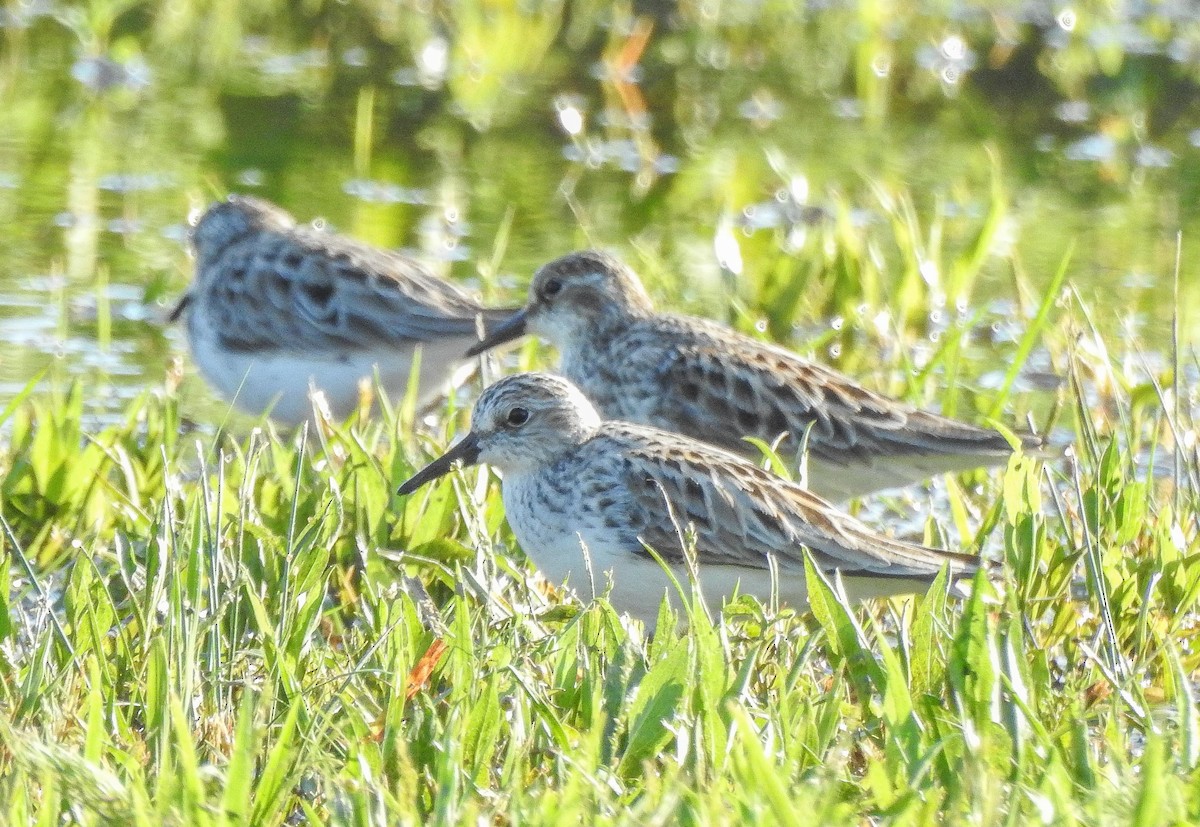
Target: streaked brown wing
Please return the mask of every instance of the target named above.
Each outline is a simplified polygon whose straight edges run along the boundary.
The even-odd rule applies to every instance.
[[[742,436],[755,436],[771,443],[786,431],[790,435],[782,451],[794,451],[810,426],[809,453],[830,460],[869,462],[870,458],[889,453],[949,453],[1009,450],[1001,434],[916,409],[873,392],[832,370],[806,361],[782,349],[739,336],[721,342],[701,336],[679,343],[661,366],[660,379],[674,405],[662,415],[675,418],[681,430],[707,439],[742,454],[748,451]]]
[[[477,314],[483,314],[485,326],[508,318],[509,310],[485,310],[455,286],[435,276],[412,259],[338,237],[298,231],[295,236],[264,233],[247,237],[226,250],[213,265],[227,269],[213,287],[224,295],[213,298],[225,307],[236,307],[245,318],[245,324],[222,327],[223,343],[235,351],[285,347],[300,350],[311,348],[352,350],[404,345],[454,337],[475,338]]]
[[[839,569],[848,574],[865,573],[904,577],[932,578],[946,561],[957,571],[973,571],[978,561],[973,557],[924,547],[880,535],[808,492],[721,450],[683,444],[673,435],[621,423],[611,423],[608,431],[623,444],[628,486],[634,497],[634,518],[642,540],[668,559],[678,559],[682,554],[680,531],[695,526],[698,562],[767,568],[769,555],[775,555],[782,567],[802,565],[804,547],[809,549],[823,570]]]

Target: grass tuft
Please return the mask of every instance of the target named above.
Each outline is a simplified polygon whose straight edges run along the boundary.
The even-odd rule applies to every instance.
[[[1194,685],[1200,570],[1200,481],[1191,464],[1196,415],[1180,397],[1183,355],[1158,374],[1102,334],[1078,297],[1056,316],[1066,258],[985,408],[1001,420],[1037,403],[1017,383],[1029,354],[1042,348],[1070,379],[1054,404],[1056,443],[1071,445],[1063,461],[1016,456],[1005,470],[963,477],[918,533],[959,537],[1001,562],[994,583],[980,576],[961,600],[941,577],[924,596],[860,607],[848,604],[838,583],[807,569],[813,611],[806,616],[741,597],[715,618],[681,582],[685,625],[667,604],[651,631],[618,617],[603,598],[581,606],[532,572],[504,524],[497,480],[488,471],[460,471],[404,500],[395,495],[397,484],[451,441],[464,416],[453,400],[432,420],[363,392],[382,412],[287,435],[271,428],[196,430],[181,416],[176,377],[130,401],[112,425],[87,425],[84,385],[40,390],[34,380],[4,412],[9,434],[0,451],[0,798],[7,822],[253,823],[540,822],[701,823],[759,820],[783,822],[1171,823],[1195,819],[1200,736]],[[817,296],[870,290],[869,259],[836,223],[820,256],[793,265]],[[953,254],[969,291],[978,251],[948,253],[899,197],[888,225],[914,267],[919,246],[943,270]],[[923,397],[934,378],[971,375],[970,327],[932,348],[910,394]],[[932,296],[920,290],[873,298],[899,319],[927,316]],[[847,333],[845,359],[855,364],[875,346]],[[913,378],[900,346],[880,369]],[[515,358],[537,365],[533,345]],[[793,290],[767,279],[762,291]]]

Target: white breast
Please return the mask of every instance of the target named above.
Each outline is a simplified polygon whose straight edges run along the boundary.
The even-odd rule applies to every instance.
[[[562,490],[552,488],[536,473],[506,475],[503,484],[503,496],[508,522],[523,550],[549,581],[558,586],[566,582],[583,601],[607,594],[615,609],[652,624],[665,595],[679,609],[679,593],[661,565],[640,547],[636,539],[605,526],[592,509],[577,501],[576,488],[568,489],[565,501]],[[768,601],[771,595],[771,576],[769,570],[710,564],[699,568],[700,588],[711,610],[719,611],[723,601],[737,589]],[[803,609],[805,592],[802,574],[785,573],[779,590],[782,601]],[[673,564],[668,569],[690,597],[690,579],[686,565]]]
[[[373,381],[377,370],[381,386],[393,402],[400,402],[406,393],[413,364],[414,348],[397,348],[386,352],[362,351],[305,353],[280,349],[255,352],[239,352],[223,348],[216,337],[202,325],[189,325],[189,338],[194,360],[203,376],[225,397],[247,412],[257,414],[269,409],[274,420],[289,424],[298,424],[311,417],[310,384],[323,391],[336,418],[346,418],[358,405],[360,380]],[[468,362],[461,357],[473,339],[455,337],[422,345],[418,405],[433,401],[452,381],[458,381],[457,372]]]

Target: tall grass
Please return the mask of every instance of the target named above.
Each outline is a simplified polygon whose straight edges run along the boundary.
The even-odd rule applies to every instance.
[[[828,185],[814,223],[736,235],[744,275],[721,284],[736,326],[818,354],[882,390],[968,418],[1015,426],[1030,416],[1069,450],[1051,463],[1016,458],[1007,468],[862,509],[881,525],[914,517],[929,539],[994,555],[1001,573],[960,600],[941,581],[918,599],[848,606],[834,583],[809,573],[813,610],[804,616],[742,598],[713,619],[693,600],[682,623],[665,608],[652,632],[626,623],[602,599],[582,605],[539,580],[506,529],[497,481],[485,471],[461,472],[404,500],[395,486],[452,440],[465,418],[454,402],[427,419],[404,406],[295,434],[233,420],[214,429],[190,422],[177,368],[101,428],[87,416],[94,385],[31,382],[0,413],[0,824],[538,823],[1193,823],[1200,820],[1200,728],[1195,695],[1200,489],[1194,378],[1200,369],[1187,328],[1176,319],[1169,365],[1158,368],[1072,289],[1068,240],[1046,290],[1029,291],[1019,259],[996,256],[1012,205],[994,168],[977,220],[947,215],[945,195],[921,197],[894,181]],[[688,168],[648,193],[627,183],[578,196],[582,205],[658,220],[634,245],[658,299],[692,289],[663,265],[698,237],[710,246],[713,215],[736,216],[788,184],[745,126],[702,122],[709,90],[742,82],[717,64],[760,56],[780,93],[804,100],[853,87],[868,127],[885,123],[898,78],[910,78],[912,99],[945,97],[937,81],[899,63],[942,29],[907,13],[885,27],[885,4],[863,2],[836,9],[817,26],[791,3],[681,6],[677,27],[660,20],[644,57],[647,96],[677,66],[679,147],[692,152]],[[274,49],[329,52],[369,42],[389,71],[445,44],[445,75],[427,80],[472,128],[516,122],[535,110],[553,128],[547,94],[565,87],[567,59],[636,44],[632,15],[596,4],[437,3],[297,3],[270,38]],[[86,55],[146,55],[169,94],[99,98],[81,124],[72,213],[97,215],[98,146],[128,146],[135,99],[157,103],[158,146],[177,152],[197,130],[206,153],[218,143],[217,89],[240,88],[255,67],[242,38],[285,16],[271,0],[143,4],[97,0],[42,25],[64,27]],[[272,81],[271,89],[355,101],[353,174],[377,173],[393,102],[385,85],[342,97],[358,70],[336,60]],[[61,78],[30,70],[30,29],[6,26],[1,84],[40,153]],[[510,238],[555,189],[540,157],[502,186],[495,254],[479,267],[490,298],[520,300],[500,276]],[[1111,4],[1087,3],[1062,59],[1036,62],[1051,83],[1068,90],[1085,85]],[[120,270],[100,261],[94,222],[78,222],[64,270],[95,288],[98,342],[118,337],[104,284]],[[1013,281],[1020,335],[984,345],[975,319],[982,280],[1000,275]],[[596,134],[637,134],[643,164],[668,130],[605,123]],[[1064,378],[1060,391],[1033,394],[1020,385],[1031,361]],[[430,139],[448,157],[469,141],[448,127]],[[160,271],[175,266],[176,245],[157,240]],[[796,330],[797,319],[836,317],[840,325]],[[671,211],[632,211],[629,192]],[[878,72],[880,51],[898,55],[891,76]],[[963,304],[964,316],[935,324],[932,315]],[[532,343],[517,358],[522,366],[541,364]],[[1148,15],[1141,25],[1186,28]],[[63,294],[60,340],[71,322]],[[855,123],[856,140],[880,140]]]
[[[191,431],[179,409],[174,379],[129,404],[121,423],[90,433],[84,426],[84,389],[25,395],[5,412],[11,434],[0,458],[3,530],[0,594],[0,802],[10,823],[279,824],[301,820],[353,824],[437,821],[695,823],[752,820],[768,823],[1030,823],[1182,823],[1199,817],[1200,724],[1194,690],[1199,496],[1191,410],[1174,402],[1180,384],[1136,371],[1086,326],[1087,308],[1075,304],[1053,322],[1034,316],[1040,338],[1065,360],[1073,446],[1061,463],[1017,459],[977,490],[953,489],[971,545],[998,549],[1003,574],[994,584],[980,578],[966,601],[948,595],[943,581],[916,600],[849,607],[832,585],[811,572],[812,614],[772,611],[745,597],[711,620],[698,603],[682,625],[666,609],[651,634],[625,624],[602,599],[580,606],[534,577],[505,527],[495,479],[466,471],[403,501],[394,496],[396,484],[450,440],[461,415],[450,407],[429,436],[416,437],[397,414],[294,434]]]

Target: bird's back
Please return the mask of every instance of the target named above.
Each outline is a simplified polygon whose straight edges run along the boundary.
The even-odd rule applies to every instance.
[[[758,453],[743,437],[751,436],[773,445],[786,433],[778,448],[781,457],[795,456],[806,436],[812,486],[834,499],[907,484],[935,474],[1004,462],[1012,450],[1001,433],[945,417],[878,394],[845,376],[774,345],[761,342],[706,320],[661,314],[626,326],[575,357],[592,364],[575,364],[566,374],[582,383],[606,415],[625,418],[676,431],[749,457]],[[1041,445],[1041,439],[1030,435],[1022,438],[1028,449]]]
[[[427,267],[409,256],[375,247],[355,239],[282,220],[289,216],[276,208],[264,218],[252,211],[250,198],[215,205],[196,228],[205,231],[206,244],[197,244],[197,283],[191,299],[209,305],[208,314],[221,319],[235,312],[239,323],[219,326],[223,346],[238,352],[268,348],[302,350],[367,349],[391,346],[405,347],[451,338],[468,343],[476,338],[477,323],[482,322],[485,330],[509,317],[511,309],[486,309],[456,285],[433,274]],[[219,221],[215,228],[206,227],[206,222]],[[223,214],[232,211],[240,222]]]
[[[768,568],[768,557],[774,557],[783,569],[802,567],[804,549],[808,549],[821,569],[852,575],[873,575],[929,581],[946,564],[956,576],[975,572],[979,558],[918,545],[877,533],[805,489],[780,478],[727,451],[648,426],[612,421],[603,424],[597,434],[580,448],[582,466],[606,457],[620,466],[613,476],[628,508],[628,518],[638,536],[668,560],[681,558],[689,531],[694,531],[699,564]]]

